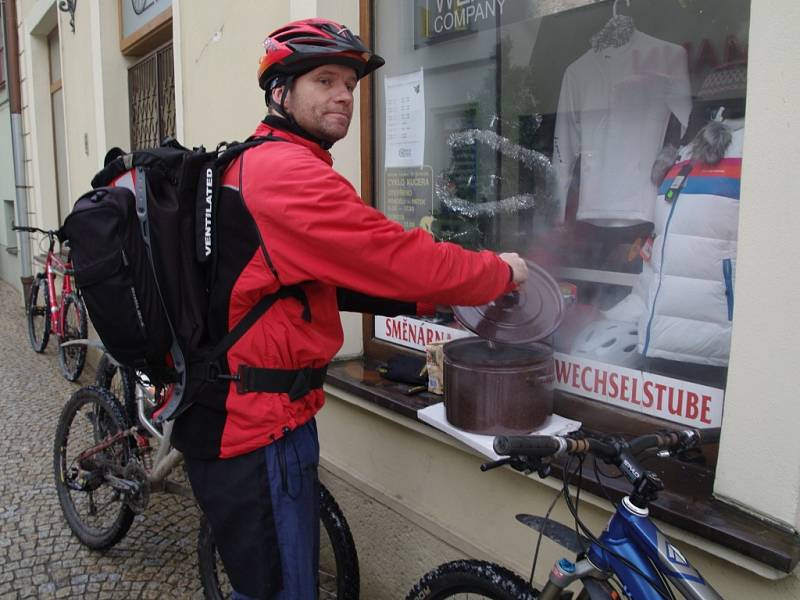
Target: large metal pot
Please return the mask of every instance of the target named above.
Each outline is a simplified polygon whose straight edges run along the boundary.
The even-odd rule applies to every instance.
[[[539,343],[516,346],[495,343],[479,338],[463,338],[447,342],[443,348],[444,359],[445,407],[447,420],[457,428],[474,433],[491,435],[528,433],[540,427],[553,410],[554,365],[551,346]]]

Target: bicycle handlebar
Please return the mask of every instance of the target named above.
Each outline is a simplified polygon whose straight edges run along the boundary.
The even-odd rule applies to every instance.
[[[623,443],[612,443],[592,438],[577,439],[565,436],[497,436],[494,441],[494,449],[497,454],[503,456],[521,456],[533,458],[557,457],[564,454],[577,455],[593,454],[607,460],[613,461],[617,459],[626,451],[634,456],[638,455],[647,450],[655,448],[662,450],[685,450],[705,444],[719,442],[720,428],[699,430],[688,429],[644,435]]]
[[[20,226],[12,225],[12,230],[16,231],[20,231],[32,233],[36,233],[36,232],[44,234],[50,237],[58,237],[59,232],[55,230],[46,230],[36,227]]]

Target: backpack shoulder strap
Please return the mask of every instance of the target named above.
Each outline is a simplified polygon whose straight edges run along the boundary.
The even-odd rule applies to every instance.
[[[245,151],[251,148],[256,147],[266,142],[277,141],[288,141],[283,138],[271,135],[264,136],[252,136],[243,142],[234,142],[228,145],[218,156],[214,164],[215,169],[223,169],[232,162]]]
[[[303,320],[310,321],[310,310],[306,294],[299,285],[280,287],[276,292],[263,296],[233,328],[215,345],[208,358],[213,361],[219,358],[233,346],[278,299],[293,297],[304,305]]]

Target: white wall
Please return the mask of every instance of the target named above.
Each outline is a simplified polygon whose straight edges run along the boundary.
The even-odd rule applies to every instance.
[[[178,110],[182,112],[184,143],[188,145],[204,144],[213,148],[220,140],[242,140],[251,134],[266,112],[263,93],[257,85],[257,68],[266,34],[289,20],[289,2],[264,2],[260,0],[242,0],[235,2],[199,2],[180,0],[178,10],[172,14],[181,21],[175,30],[174,49],[176,60],[182,61],[180,103]]]
[[[800,527],[800,436],[797,432],[800,414],[796,385],[800,307],[800,271],[795,263],[800,217],[797,202],[798,194],[795,179],[798,132],[796,100],[800,92],[800,73],[797,68],[798,53],[795,40],[800,23],[800,4],[794,0],[752,1],[745,143],[743,166],[735,308],[730,370],[723,423],[723,435],[715,487],[715,492],[794,527]]]
[[[93,91],[95,98],[95,104],[98,108],[96,113],[97,163],[95,169],[101,168],[103,159],[108,149],[115,146],[125,149],[130,148],[130,126],[128,88],[128,69],[136,60],[122,55],[119,48],[118,3],[101,0],[91,0],[92,20],[92,67],[95,79],[98,83]]]
[[[61,72],[63,89],[64,115],[66,137],[67,169],[69,185],[68,198],[62,205],[71,207],[80,193],[89,188],[91,179],[101,163],[106,148],[99,148],[98,131],[98,109],[102,110],[98,103],[101,98],[102,84],[93,63],[100,58],[95,56],[93,40],[97,34],[92,31],[92,25],[98,23],[93,13],[97,8],[96,2],[87,2],[80,5],[75,12],[75,33],[69,27],[69,14],[59,11],[59,30],[61,49]]]
[[[31,225],[47,228],[57,227],[58,219],[53,138],[53,126],[50,94],[49,71],[49,59],[47,35],[57,24],[56,4],[54,0],[18,2],[18,16],[22,21],[19,33],[24,148],[26,165],[26,176],[29,187],[28,200],[29,221]]]

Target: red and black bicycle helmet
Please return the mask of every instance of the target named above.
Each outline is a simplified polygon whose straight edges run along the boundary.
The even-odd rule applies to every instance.
[[[319,66],[326,64],[341,64],[354,68],[359,79],[367,75],[384,64],[384,59],[370,51],[359,38],[346,27],[328,19],[314,18],[292,22],[272,32],[264,41],[265,54],[261,57],[258,72],[258,79],[261,89],[268,90],[270,82],[279,77],[298,76]]]

